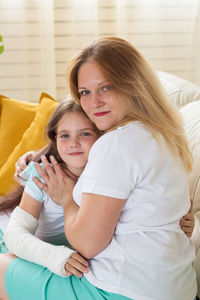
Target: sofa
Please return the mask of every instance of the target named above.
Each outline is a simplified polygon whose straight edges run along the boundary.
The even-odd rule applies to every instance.
[[[16,184],[13,178],[15,170],[15,161],[26,152],[32,150],[37,150],[44,146],[46,142],[44,135],[44,130],[47,122],[50,116],[58,104],[56,100],[46,93],[42,93],[39,100],[34,103],[27,102],[9,98],[0,94],[0,138],[1,142],[0,153],[0,196],[5,194]],[[175,76],[166,72],[157,71],[158,78],[169,96],[169,100],[176,104],[179,108],[183,118],[185,131],[194,160],[192,171],[188,175],[188,179],[190,195],[194,202],[193,206],[195,218],[195,228],[193,233],[192,240],[195,246],[197,255],[195,266],[199,288],[198,295],[200,298],[200,87],[191,82]]]
[[[178,106],[182,115],[184,123],[184,127],[185,131],[193,157],[193,166],[192,170],[188,175],[188,180],[190,193],[190,197],[193,199],[193,208],[195,219],[195,226],[192,237],[191,239],[195,246],[197,256],[194,265],[196,272],[197,276],[198,292],[197,296],[200,298],[200,87],[188,81],[165,72],[157,72],[158,76],[170,99],[174,103]]]

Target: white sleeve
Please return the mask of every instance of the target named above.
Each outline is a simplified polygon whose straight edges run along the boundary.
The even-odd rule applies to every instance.
[[[82,188],[82,192],[89,193],[97,194],[110,197],[122,199],[124,200],[128,198],[131,192],[135,186],[137,181],[138,172],[140,172],[137,161],[134,156],[135,155],[130,153],[121,136],[111,132],[99,138],[92,147],[92,149],[90,150],[88,162],[81,176],[83,184]]]
[[[30,214],[19,207],[16,207],[12,214],[11,218],[4,236],[4,240],[8,249],[14,254],[19,257],[25,260],[38,264],[47,268],[54,273],[63,277],[66,277],[66,273],[64,267],[70,256],[75,252],[69,248],[65,246],[55,246],[47,243],[41,240],[34,236],[36,230],[38,226],[39,221]]]

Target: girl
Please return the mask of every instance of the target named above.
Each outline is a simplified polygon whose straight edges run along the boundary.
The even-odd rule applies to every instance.
[[[42,192],[33,182],[33,177],[38,175],[32,161],[27,168],[20,174],[21,180],[26,182],[25,190],[22,196],[22,189],[20,186],[16,192],[6,196],[4,200],[0,205],[0,209],[10,209],[18,204],[17,201],[20,201],[19,206],[14,210],[4,238],[9,250],[16,255],[22,258],[42,265],[48,268],[55,273],[62,276],[70,275],[72,273],[79,277],[82,276],[82,272],[87,272],[87,261],[77,253],[67,247],[61,246],[53,246],[46,243],[51,243],[58,245],[66,244],[68,247],[64,232],[64,225],[63,210],[61,206],[57,204],[49,197]],[[35,158],[34,161],[39,161],[41,153],[45,154],[48,158],[53,154],[57,159],[65,171],[70,171],[75,177],[80,176],[87,161],[88,153],[92,145],[99,135],[99,131],[95,127],[82,110],[80,106],[74,102],[64,101],[58,105],[47,126],[46,132],[50,142]],[[36,235],[47,244],[32,236],[35,232],[37,227]]]
[[[74,180],[66,175],[65,180],[66,185],[60,184],[63,173],[58,163],[52,158],[52,166],[43,158],[44,169],[37,165],[37,169],[44,182],[35,179],[39,187],[52,196],[54,200],[62,204],[64,211],[66,235],[70,243],[77,251],[90,260],[90,271],[79,280],[73,275],[69,278],[59,278],[52,274],[43,273],[43,281],[48,282],[45,286],[45,296],[42,291],[44,287],[36,277],[43,269],[37,265],[37,270],[28,262],[9,259],[3,268],[3,274],[7,269],[5,280],[7,292],[11,299],[18,299],[20,294],[15,290],[29,275],[28,288],[33,293],[32,299],[93,299],[176,300],[190,300],[196,297],[196,276],[192,265],[195,252],[191,242],[181,229],[179,223],[181,216],[186,214],[190,205],[186,172],[191,170],[191,156],[184,133],[180,116],[165,95],[156,76],[140,53],[128,41],[115,37],[105,37],[97,40],[79,52],[72,62],[69,77],[71,93],[97,127],[106,132],[92,147],[87,164],[73,191],[73,198],[70,192],[75,184]],[[23,300],[28,295],[23,295]]]

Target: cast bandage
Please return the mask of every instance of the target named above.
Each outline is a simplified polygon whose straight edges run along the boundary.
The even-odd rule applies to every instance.
[[[47,268],[54,273],[66,278],[65,265],[71,255],[76,252],[65,246],[55,246],[47,243],[41,240],[34,236],[38,226],[39,221],[30,214],[19,207],[16,207],[11,216],[11,218],[4,236],[4,240],[10,252],[23,259],[43,266]]]

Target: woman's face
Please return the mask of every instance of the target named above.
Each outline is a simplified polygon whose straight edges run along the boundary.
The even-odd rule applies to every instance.
[[[80,102],[82,107],[87,114],[90,119],[94,122],[98,129],[103,131],[108,130],[119,123],[121,121],[127,116],[128,112],[126,101],[120,98],[119,93],[113,88],[111,83],[107,79],[98,64],[94,62],[85,62],[80,68],[78,74],[78,88],[80,95]]]
[[[87,162],[90,149],[98,137],[97,130],[96,132],[93,123],[82,113],[76,112],[71,112],[65,114],[58,123],[56,140],[57,144],[57,149],[61,158],[66,164],[69,170],[75,175],[80,176]]]

